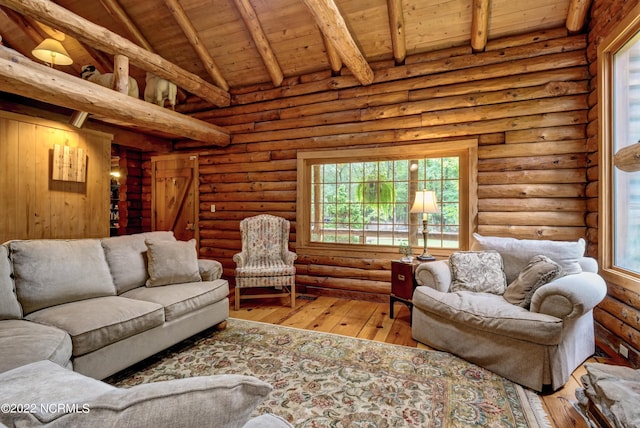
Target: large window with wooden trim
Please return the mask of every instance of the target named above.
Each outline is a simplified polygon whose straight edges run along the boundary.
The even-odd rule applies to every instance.
[[[600,47],[599,56],[601,136],[599,242],[600,253],[599,257],[603,274],[608,280],[640,290],[640,105],[640,17],[638,13],[632,13],[627,20],[620,23],[610,37],[603,41]]]
[[[309,252],[326,250],[368,253],[391,253],[397,258],[400,245],[414,246],[414,253],[420,254],[424,246],[423,224],[426,219],[428,250],[435,255],[445,255],[455,250],[468,249],[472,230],[475,223],[476,189],[477,140],[466,140],[438,143],[420,143],[390,147],[340,150],[302,151],[298,153],[298,200],[296,233],[297,237],[296,252]],[[435,206],[417,208],[415,202],[426,191],[435,194]]]

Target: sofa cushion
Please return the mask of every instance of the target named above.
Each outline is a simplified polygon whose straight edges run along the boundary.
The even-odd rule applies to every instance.
[[[452,281],[450,289],[452,292],[464,290],[476,292],[484,292],[498,294],[503,294],[507,286],[503,265],[502,256],[496,251],[469,251],[465,252],[456,252],[452,253],[449,259],[449,263],[452,275]]]
[[[115,295],[116,291],[99,239],[80,239],[78,240],[43,240],[11,241],[10,245],[17,295],[25,314],[56,305],[97,297]]]
[[[256,406],[265,400],[272,389],[270,385],[254,377],[234,374],[206,376],[161,381],[138,385],[128,388],[118,388],[75,372],[61,368],[46,361],[41,361],[0,374],[0,403],[34,403],[33,411],[18,413],[0,412],[0,422],[10,426],[46,426],[95,428],[108,427],[155,427],[159,428],[213,426],[240,428],[248,421]]]
[[[69,367],[72,354],[72,345],[70,337],[66,332],[54,327],[44,325],[24,320],[2,320],[0,324],[0,373],[30,363],[43,360],[49,360],[63,367]]]
[[[201,281],[200,271],[198,261],[195,238],[188,241],[165,241],[161,240],[147,239],[146,243],[148,250],[148,268],[149,278],[146,282],[146,287],[152,287],[173,284],[185,283],[197,281]]]
[[[558,345],[562,338],[563,321],[558,318],[544,314],[531,312],[523,308],[508,303],[502,296],[488,293],[476,293],[464,291],[444,293],[425,286],[420,286],[415,289],[413,296],[413,304],[422,311],[435,315],[459,326],[472,330],[480,330],[499,335],[543,345]]]
[[[560,266],[552,260],[545,256],[541,255],[537,255],[532,258],[529,263],[512,283],[508,285],[507,289],[503,296],[509,303],[528,309],[530,307],[532,296],[539,287],[550,282],[561,275],[562,270]]]
[[[171,321],[195,310],[212,304],[222,300],[228,296],[229,292],[228,281],[219,279],[212,281],[206,281],[168,285],[161,287],[140,287],[129,291],[121,296],[124,297],[157,303],[164,307],[166,321]]]
[[[164,324],[164,311],[161,305],[153,303],[116,296],[110,296],[69,303],[48,308],[29,314],[26,318],[31,321],[55,326],[69,333],[73,344],[73,357],[80,356],[118,341],[158,326]]]
[[[585,251],[585,242],[583,238],[575,242],[565,241],[531,240],[502,237],[488,237],[473,233],[475,239],[472,248],[474,250],[496,250],[502,255],[508,284],[512,282],[525,267],[534,255],[545,255],[560,265],[565,275],[575,274],[582,272],[580,261]]]
[[[147,265],[147,246],[145,240],[147,239],[175,241],[175,239],[172,231],[156,231],[137,234],[105,238],[101,240],[107,262],[118,294],[120,294],[137,287],[143,286],[148,278]]]
[[[11,319],[22,319],[22,309],[18,301],[15,290],[14,282],[12,278],[12,269],[9,257],[9,251],[6,245],[0,245],[0,320]]]

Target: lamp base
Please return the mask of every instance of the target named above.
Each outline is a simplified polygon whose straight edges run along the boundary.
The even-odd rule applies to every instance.
[[[434,261],[436,260],[435,257],[429,254],[423,254],[416,257],[418,260],[425,261]]]

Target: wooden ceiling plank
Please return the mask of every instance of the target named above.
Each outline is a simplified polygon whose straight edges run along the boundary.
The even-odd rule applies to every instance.
[[[204,67],[217,86],[225,91],[229,91],[229,86],[216,63],[209,53],[209,52],[203,44],[196,30],[178,1],[179,0],[165,0],[166,5],[187,38],[190,44],[202,62]]]
[[[390,30],[394,59],[396,64],[403,64],[406,57],[406,46],[404,22],[404,15],[402,5],[402,0],[387,0],[387,5],[389,17]]]
[[[344,63],[363,86],[372,84],[374,77],[373,71],[355,42],[338,8],[333,0],[303,0],[310,10],[322,32],[324,36],[328,38],[339,53]]]
[[[37,63],[9,48],[0,45],[0,90],[52,104],[120,120],[126,124],[163,132],[179,137],[191,139],[218,146],[225,146],[231,143],[229,134],[225,129],[203,121],[195,119],[81,79],[55,69]]]
[[[567,15],[566,24],[567,29],[571,32],[577,32],[581,30],[585,24],[588,11],[591,4],[591,0],[571,0],[568,11]]]
[[[331,69],[334,74],[338,74],[342,68],[342,61],[338,53],[330,40],[326,38],[323,33],[322,36],[326,51],[328,59]]]
[[[75,14],[48,0],[0,0],[0,4],[8,7],[24,15],[30,16],[36,19],[62,31],[78,40],[86,42],[103,51],[113,54],[122,54],[128,56],[131,62],[141,68],[173,82],[194,94],[218,106],[230,106],[230,94],[226,92],[159,56],[114,33]]]
[[[277,87],[281,85],[284,77],[280,66],[254,9],[248,0],[233,0],[253,40],[269,74],[273,84]]]
[[[473,6],[471,30],[471,45],[474,52],[480,52],[484,50],[487,44],[488,36],[489,14],[489,6],[490,0],[473,0]]]
[[[114,19],[125,27],[135,42],[147,50],[155,53],[155,51],[151,45],[117,0],[100,0],[101,4]]]

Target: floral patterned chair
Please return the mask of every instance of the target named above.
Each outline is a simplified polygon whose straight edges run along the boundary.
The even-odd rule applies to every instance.
[[[235,309],[239,310],[241,299],[268,298],[290,296],[291,307],[295,308],[295,269],[294,262],[298,255],[288,249],[290,222],[283,218],[266,214],[243,219],[240,223],[240,227],[242,243],[242,251],[234,255],[233,259],[236,264],[235,277]],[[274,287],[283,291],[279,293],[239,295],[242,288],[255,288],[257,287]]]

